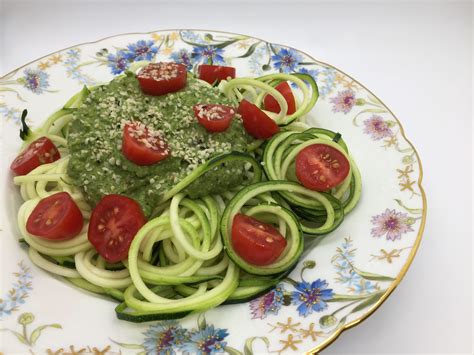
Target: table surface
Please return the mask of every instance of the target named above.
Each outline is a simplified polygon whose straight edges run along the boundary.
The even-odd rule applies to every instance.
[[[25,63],[62,48],[116,34],[130,32],[141,32],[171,28],[202,28],[249,34],[273,42],[291,45],[339,68],[361,81],[385,102],[402,122],[409,137],[420,154],[424,169],[424,182],[428,203],[428,220],[419,252],[404,280],[379,310],[360,325],[345,333],[323,353],[375,353],[379,354],[396,353],[472,353],[472,70],[472,3],[468,1],[380,2],[313,2],[240,1],[201,2],[127,1],[46,1],[0,0],[0,76]]]

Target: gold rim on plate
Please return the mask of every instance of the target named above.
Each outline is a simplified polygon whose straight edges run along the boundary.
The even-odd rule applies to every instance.
[[[406,136],[405,131],[400,121],[378,96],[373,93],[365,86],[348,74],[334,66],[316,59],[305,52],[293,47],[272,42],[272,44],[289,48],[301,53],[312,59],[316,62],[328,67],[333,68],[351,79],[380,101],[382,104],[395,119],[400,127],[400,133],[405,140],[412,148],[416,155],[419,168],[419,176],[417,181],[417,185],[420,190],[423,204],[422,209],[422,218],[419,230],[415,242],[406,262],[391,285],[377,302],[369,308],[367,312],[351,322],[339,328],[328,338],[319,345],[307,351],[306,354],[311,354],[318,353],[334,342],[340,335],[344,331],[357,325],[374,313],[391,294],[400,283],[407,272],[413,260],[420,245],[426,221],[427,207],[427,202],[426,195],[422,186],[423,169],[419,154],[414,146]],[[130,35],[147,35],[159,32],[182,31],[184,30],[196,32],[212,32],[252,38],[261,41],[268,42],[257,37],[230,32],[214,30],[198,29],[162,29],[157,31],[124,33],[106,37],[95,41],[85,42],[61,49],[31,61],[19,67],[0,77],[0,80],[15,73],[19,70],[33,63],[57,53],[76,47],[100,42],[112,38]]]

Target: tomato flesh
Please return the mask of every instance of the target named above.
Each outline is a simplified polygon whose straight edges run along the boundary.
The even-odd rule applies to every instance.
[[[213,104],[201,104],[193,106],[194,113],[200,124],[210,132],[222,132],[226,130],[230,125],[235,113],[233,108],[225,105]]]
[[[267,115],[255,105],[251,103],[244,98],[239,105],[238,111],[241,115],[244,127],[249,134],[258,139],[267,139],[279,132],[279,126]]]
[[[239,213],[234,217],[232,227],[232,246],[236,253],[243,259],[250,264],[262,266],[272,264],[281,255],[287,244],[286,239],[282,236],[278,230],[271,225],[260,221],[252,217]]]
[[[60,159],[60,153],[52,141],[46,137],[41,137],[30,144],[23,152],[19,154],[11,164],[10,169],[17,175],[26,175],[40,165],[50,163]]]
[[[39,202],[30,215],[27,221],[26,226],[28,233],[46,240],[57,241],[65,240],[73,238],[79,234],[83,227],[83,216],[78,206],[67,192],[59,192],[43,199]]]
[[[111,194],[102,198],[93,210],[90,219],[88,233],[88,239],[101,256],[107,261],[111,263],[117,262],[126,258],[132,241],[139,230],[146,222],[145,217],[139,204],[134,200],[122,195]]]
[[[179,64],[171,62],[162,62],[158,63],[150,63],[139,72],[136,76],[143,92],[149,95],[158,96],[178,91],[182,89],[186,86],[187,78],[187,73],[186,68],[183,64]]]
[[[296,101],[290,86],[287,82],[282,82],[274,88],[281,93],[285,99],[287,103],[288,107],[287,111],[287,115],[293,114],[296,110]],[[272,95],[269,94],[264,97],[264,106],[265,110],[277,113],[281,112],[280,106],[277,101]]]
[[[309,189],[317,191],[326,191],[340,184],[348,176],[350,168],[350,164],[347,158],[340,151],[335,148],[325,144],[314,144],[305,148],[299,152],[296,158],[296,175],[298,179],[303,185]]]
[[[198,66],[198,71],[199,79],[203,80],[213,85],[214,84],[219,81],[228,79],[229,78],[236,78],[236,70],[234,67],[224,66],[220,66],[203,64]]]
[[[140,122],[130,122],[125,124],[123,132],[122,147],[122,152],[127,159],[141,166],[152,165],[168,157],[170,153],[167,143],[163,139],[158,132],[150,129]]]

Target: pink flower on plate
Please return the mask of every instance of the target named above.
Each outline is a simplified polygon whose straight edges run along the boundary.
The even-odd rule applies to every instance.
[[[348,89],[343,91],[338,92],[337,96],[330,99],[331,103],[333,103],[333,112],[342,112],[345,114],[349,113],[355,104],[356,104],[356,100],[355,93],[352,89]]]
[[[401,239],[401,235],[409,232],[413,230],[409,222],[409,218],[407,214],[394,210],[386,209],[384,213],[377,215],[372,217],[371,221],[374,226],[371,231],[372,236],[379,238],[385,235],[387,240],[395,241],[397,239]]]
[[[379,115],[373,115],[368,119],[363,122],[365,127],[364,128],[364,133],[369,134],[373,140],[380,140],[387,137],[392,137],[393,133],[386,121]]]
[[[249,304],[252,315],[252,319],[264,319],[269,313],[273,314],[277,314],[282,306],[284,299],[283,289],[281,286],[277,286],[276,288],[264,295],[253,300]]]

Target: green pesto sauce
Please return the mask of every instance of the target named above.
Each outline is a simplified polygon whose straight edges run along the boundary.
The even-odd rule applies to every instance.
[[[79,108],[75,110],[73,119],[69,127],[68,143],[70,154],[68,173],[77,185],[82,187],[89,202],[94,205],[106,194],[120,194],[128,196],[140,203],[146,216],[151,214],[161,196],[200,165],[213,156],[232,151],[246,152],[246,147],[254,140],[245,132],[239,115],[235,116],[230,127],[223,133],[210,133],[197,122],[192,107],[197,104],[232,104],[217,88],[210,87],[191,77],[188,78],[187,86],[179,92],[156,97],[143,94],[133,74],[116,78],[108,84],[94,89]],[[150,166],[139,166],[126,159],[121,151],[123,128],[125,121],[138,121],[155,130],[159,130],[168,144],[171,154],[168,158]],[[196,180],[184,191],[194,198],[214,193],[220,193],[241,184],[244,179],[242,165],[233,163],[209,172]]]

